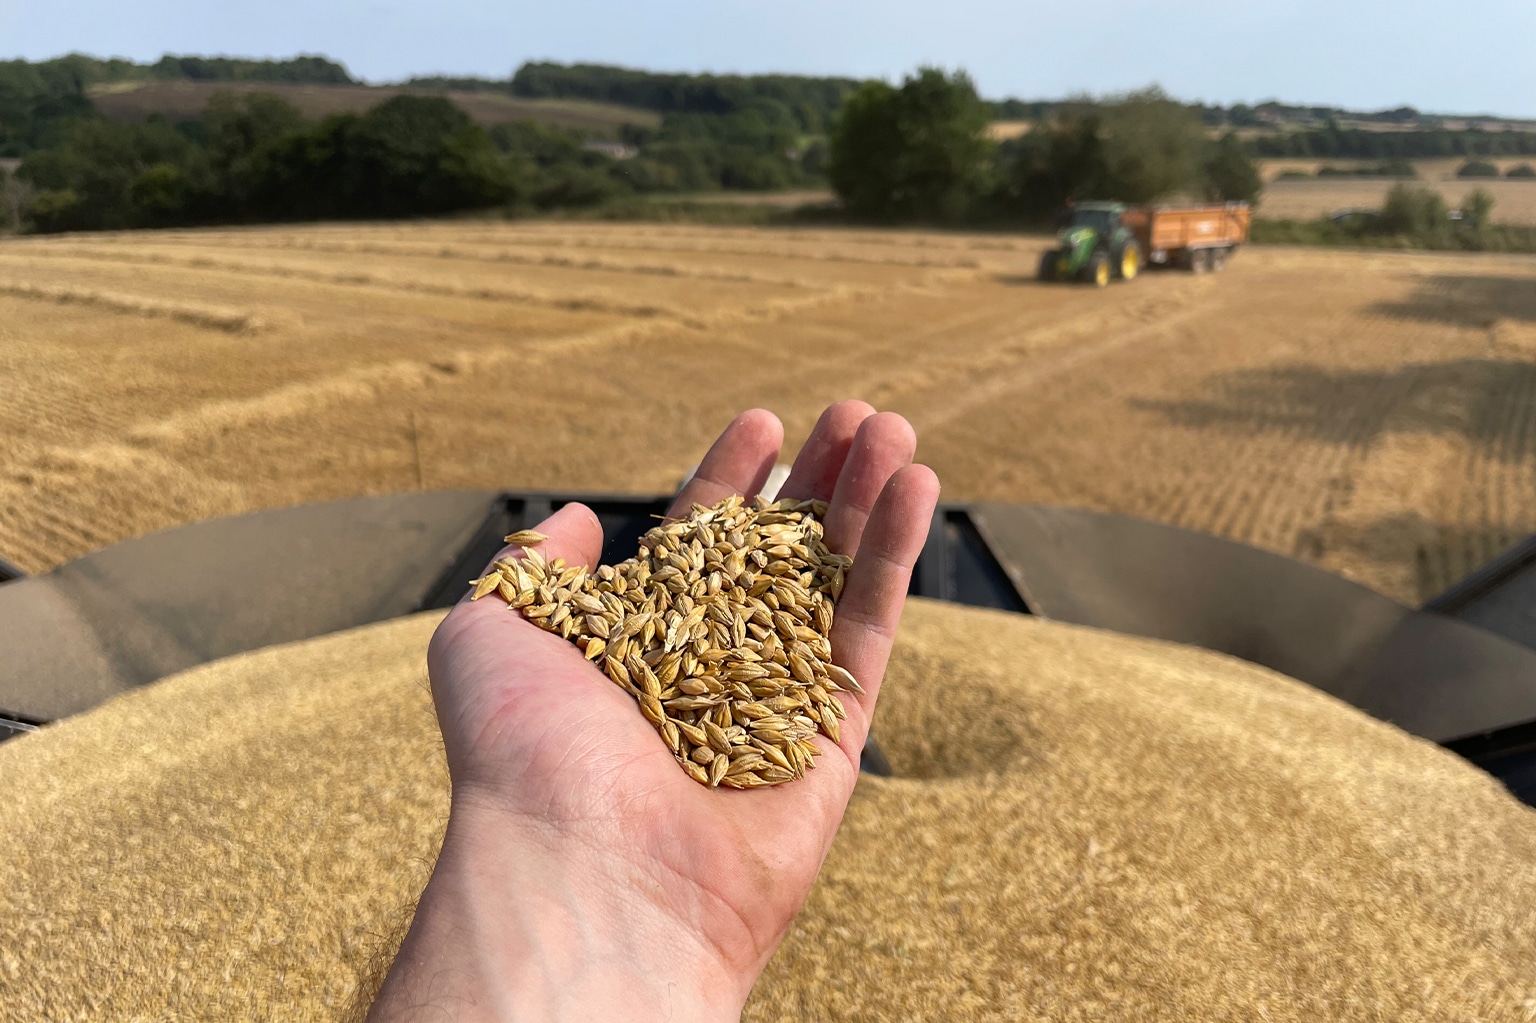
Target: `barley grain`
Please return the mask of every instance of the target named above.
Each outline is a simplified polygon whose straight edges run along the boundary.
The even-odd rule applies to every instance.
[[[548,562],[535,547],[549,538],[531,529],[512,533],[505,542],[526,549],[522,559],[502,559],[485,577],[472,581],[474,600],[494,593],[537,626],[572,641],[613,682],[635,698],[642,716],[654,726],[682,769],[702,786],[744,789],[780,784],[803,776],[822,752],[809,738],[819,732],[837,743],[845,710],[835,692],[862,692],[852,674],[832,663],[830,636],[836,600],[852,560],[825,547],[820,520],[827,506],[819,501],[748,502],[735,496],[708,508],[696,504],[687,517],[655,526],[642,537],[637,556],[592,572],[556,558]]]
[[[510,545],[526,548],[534,547],[547,540],[548,536],[532,529],[526,529],[512,533],[504,538],[504,542]]]

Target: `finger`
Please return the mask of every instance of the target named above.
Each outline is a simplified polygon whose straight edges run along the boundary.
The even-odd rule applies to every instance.
[[[469,588],[434,634],[428,652],[429,675],[434,679],[449,678],[435,667],[462,636],[488,628],[501,631],[512,630],[537,629],[520,614],[509,614],[507,601],[494,591],[478,601],[470,600],[473,590]],[[594,566],[601,554],[603,539],[601,523],[591,509],[576,501],[564,506],[538,524],[536,529],[548,537],[535,548],[547,563],[562,558],[567,565]],[[499,552],[481,575],[491,572],[495,562],[507,558],[516,560],[528,557],[529,549],[509,546]],[[544,652],[538,656],[563,656],[551,652],[559,649],[559,642],[538,646]]]
[[[754,496],[763,486],[777,459],[783,440],[783,427],[776,415],[766,410],[754,409],[742,413],[725,429],[706,454],[695,473],[675,498],[667,513],[668,518],[685,516],[694,504],[710,506],[732,495]]]
[[[842,697],[848,716],[842,735],[842,747],[855,759],[862,749],[906,598],[913,568],[926,540],[941,488],[934,472],[924,465],[909,465],[889,478],[868,520],[860,550],[837,605],[831,639],[834,661],[852,673],[865,692]]]
[[[843,554],[856,555],[871,512],[893,474],[911,463],[916,449],[916,433],[904,418],[894,413],[884,412],[867,417],[859,427],[843,465],[824,520],[824,539],[830,549]]]
[[[580,565],[590,569],[597,563],[602,551],[603,537],[601,522],[592,510],[578,501],[563,506],[536,526],[537,531],[548,537],[535,548],[547,563],[562,557],[568,566]],[[527,556],[529,548],[509,546],[501,548],[484,571],[489,573],[496,562],[505,559],[520,559]]]
[[[829,406],[822,414],[796,458],[789,475],[779,492],[782,496],[800,499],[830,500],[860,424],[875,413],[875,409],[864,401],[844,400]]]

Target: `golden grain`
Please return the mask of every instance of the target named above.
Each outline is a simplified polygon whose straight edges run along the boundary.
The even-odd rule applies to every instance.
[[[510,545],[528,548],[536,546],[547,540],[548,536],[530,528],[512,533],[504,538],[504,542]]]
[[[783,783],[803,776],[821,750],[809,739],[819,731],[838,743],[844,708],[833,693],[858,689],[851,673],[831,663],[835,594],[852,561],[826,548],[819,519],[826,511],[824,501],[746,501],[734,496],[708,508],[696,504],[687,517],[656,526],[643,536],[637,557],[590,572],[557,558],[548,563],[533,546],[549,538],[531,529],[512,533],[505,541],[526,549],[522,560],[501,559],[486,576],[473,582],[475,600],[493,592],[539,627],[573,641],[607,678],[630,694],[685,772],[708,787],[750,788]]]

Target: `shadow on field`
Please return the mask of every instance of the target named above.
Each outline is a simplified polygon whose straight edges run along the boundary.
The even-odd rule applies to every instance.
[[[1331,444],[1368,444],[1384,434],[1416,433],[1443,436],[1459,435],[1483,446],[1489,456],[1513,462],[1536,447],[1536,364],[1491,358],[1408,365],[1383,371],[1337,371],[1310,365],[1282,366],[1220,374],[1205,381],[1212,397],[1185,401],[1133,400],[1133,407],[1158,413],[1173,425],[1246,434],[1280,431],[1300,433]]]
[[[1494,527],[1447,526],[1432,521],[1415,512],[1404,512],[1362,524],[1331,521],[1304,530],[1298,535],[1294,555],[1307,560],[1320,561],[1327,553],[1346,552],[1378,565],[1396,565],[1412,569],[1416,600],[1420,604],[1436,596],[1512,546],[1524,536]]]
[[[1403,301],[1379,303],[1371,308],[1372,312],[1398,319],[1404,319],[1466,327],[1483,328],[1494,326],[1502,318],[1536,323],[1536,277],[1437,275],[1423,280],[1413,294]]]

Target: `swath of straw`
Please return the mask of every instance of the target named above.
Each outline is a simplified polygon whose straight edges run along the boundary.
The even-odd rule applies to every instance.
[[[572,641],[609,679],[633,696],[643,717],[654,726],[684,771],[700,784],[744,789],[779,784],[803,777],[821,751],[811,739],[818,731],[837,743],[845,713],[838,692],[863,692],[850,672],[833,663],[830,636],[835,606],[853,559],[829,551],[823,540],[824,501],[756,500],[750,504],[735,495],[709,508],[695,504],[687,517],[655,526],[642,537],[636,557],[592,572],[559,559],[546,560],[536,546],[548,538],[532,529],[512,534],[506,542],[527,549],[523,559],[499,559],[485,576],[472,582],[474,600],[494,594],[538,626]]]

